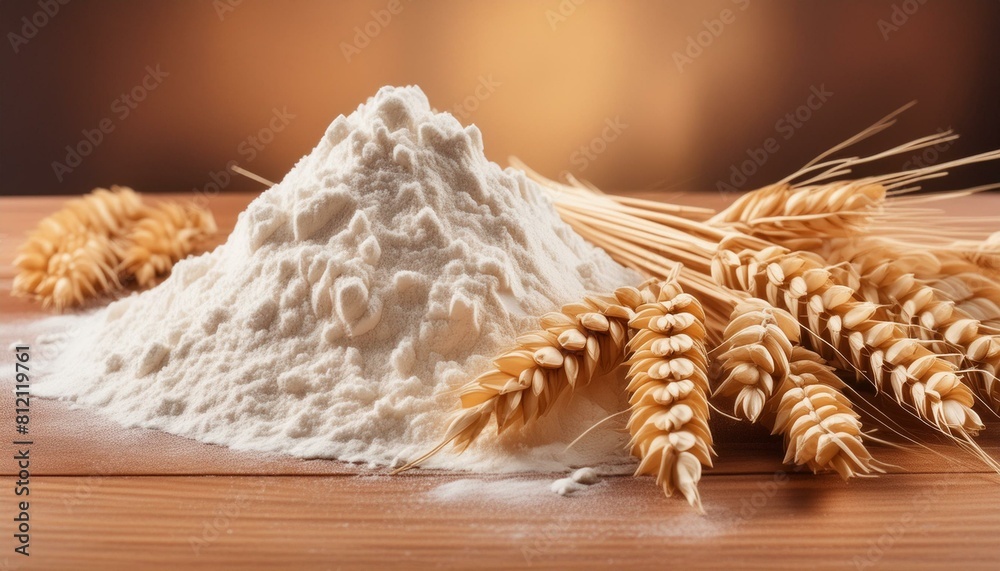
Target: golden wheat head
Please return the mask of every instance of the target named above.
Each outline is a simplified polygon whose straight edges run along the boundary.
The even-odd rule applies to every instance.
[[[800,326],[793,316],[787,312],[773,307],[769,302],[751,297],[737,305],[725,330],[723,343],[715,350],[717,359],[722,365],[722,381],[715,393],[722,396],[736,396],[735,405],[736,414],[753,422],[757,421],[775,390],[784,380],[788,373],[793,344],[798,343]]]
[[[133,189],[113,186],[111,190],[98,189],[83,197],[69,201],[63,209],[43,219],[18,250],[14,263],[17,271],[12,288],[12,295],[36,298],[46,307],[51,306],[59,310],[82,304],[87,299],[118,288],[117,268],[123,246],[119,243],[121,232],[141,210],[141,201]]]
[[[705,346],[705,315],[697,298],[684,292],[673,278],[661,284],[656,299],[640,305],[630,323],[634,333],[629,345],[630,352],[627,389],[630,394],[630,417],[627,426],[631,434],[630,451],[640,459],[635,475],[652,474],[667,496],[679,489],[690,504],[702,511],[698,486],[703,466],[712,466],[712,438],[708,423],[709,418],[707,356]]]
[[[772,434],[783,434],[786,448],[785,462],[805,466],[816,472],[827,470],[835,471],[844,479],[881,471],[875,464],[863,441],[862,424],[850,401],[841,391],[843,383],[819,355],[801,346],[794,346],[789,363],[789,373],[775,395],[775,401]]]
[[[585,384],[621,365],[625,358],[629,331],[628,324],[634,313],[633,309],[651,296],[651,292],[625,286],[609,296],[587,295],[583,301],[562,306],[561,311],[544,314],[540,319],[541,329],[518,337],[514,348],[493,359],[494,367],[467,384],[460,391],[461,410],[453,418],[438,446],[402,469],[417,465],[452,442],[459,451],[470,445],[494,416],[499,434],[519,421],[525,425],[546,414],[564,391]]]
[[[126,251],[120,264],[121,274],[133,276],[141,287],[154,286],[158,279],[169,272],[175,263],[202,248],[216,231],[216,225],[211,213],[192,204],[183,205],[172,203],[164,203],[146,209],[143,217],[130,227],[125,235]]]
[[[984,426],[972,408],[975,398],[952,364],[926,348],[921,341],[907,336],[901,324],[873,319],[880,307],[875,304],[856,300],[854,289],[836,283],[822,263],[808,256],[773,247],[761,251],[749,250],[732,251],[724,248],[737,244],[725,243],[713,261],[712,274],[720,284],[766,299],[773,305],[787,310],[812,333],[811,339],[817,351],[839,362],[842,367],[862,372],[881,389],[890,389],[898,402],[914,410],[918,416],[949,434],[971,435]]]

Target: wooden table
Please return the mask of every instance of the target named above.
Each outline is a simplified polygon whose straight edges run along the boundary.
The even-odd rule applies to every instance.
[[[154,431],[122,428],[88,410],[74,410],[60,401],[33,400],[31,424],[31,559],[14,554],[14,446],[7,444],[0,467],[6,482],[1,493],[0,569],[344,569],[382,567],[586,568],[611,565],[621,568],[996,568],[1000,557],[1000,479],[985,466],[939,440],[927,450],[901,450],[875,445],[873,450],[882,461],[901,466],[883,477],[843,482],[834,476],[797,473],[781,465],[781,442],[754,427],[718,421],[719,456],[716,468],[707,472],[700,486],[708,515],[699,517],[679,498],[665,499],[648,478],[612,477],[577,497],[540,494],[527,501],[469,495],[441,499],[441,485],[461,479],[522,480],[544,486],[554,475],[489,476],[417,471],[397,477],[335,462],[301,460],[269,454],[238,452]],[[0,306],[4,320],[5,379],[13,375],[11,333],[43,314],[34,304],[9,297],[14,247],[40,218],[60,207],[59,198],[4,198],[0,200]],[[209,201],[224,235],[252,195],[221,195]],[[1000,195],[965,198],[943,206],[955,213],[1000,213]],[[979,440],[992,456],[1000,459],[1000,423],[993,424]],[[0,431],[13,433],[13,398],[7,393],[0,401]],[[695,199],[700,204],[717,205],[726,198],[712,195]],[[914,430],[935,442],[934,435]]]

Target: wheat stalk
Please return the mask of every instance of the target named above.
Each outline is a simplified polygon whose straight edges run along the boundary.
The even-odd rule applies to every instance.
[[[772,434],[783,433],[786,450],[785,462],[806,466],[815,471],[834,470],[845,480],[858,475],[865,475],[882,471],[874,465],[872,457],[863,442],[859,415],[854,411],[850,401],[840,390],[845,385],[818,354],[800,346],[795,346],[790,355],[789,372],[775,394],[775,402]]]
[[[794,343],[798,343],[800,326],[792,315],[763,300],[752,298],[738,303],[724,332],[724,341],[715,351],[721,352],[716,358],[721,364],[723,381],[716,391],[716,395],[727,396],[735,395],[735,414],[753,422],[757,421],[775,390],[785,379],[789,371],[789,361]]]
[[[702,511],[701,500],[697,489],[703,466],[711,467],[712,437],[709,427],[707,356],[705,348],[705,315],[698,300],[693,296],[682,291],[675,278],[676,273],[659,286],[655,300],[649,300],[636,308],[635,317],[628,323],[635,332],[628,346],[630,352],[627,390],[630,395],[630,416],[627,426],[631,434],[630,447],[632,454],[640,459],[635,475],[652,475],[668,497],[678,489],[691,505]]]
[[[773,305],[787,310],[814,335],[818,351],[839,362],[841,366],[865,373],[880,390],[889,384],[897,401],[912,408],[918,416],[947,434],[972,435],[982,428],[981,420],[972,409],[974,398],[952,364],[925,348],[920,341],[907,336],[900,324],[872,319],[878,310],[878,305],[854,299],[855,293],[850,287],[836,284],[822,262],[801,253],[792,253],[781,247],[773,246],[761,250],[751,249],[731,250],[741,242],[735,238],[720,245],[720,251],[713,261],[712,273],[718,283],[766,299]]]

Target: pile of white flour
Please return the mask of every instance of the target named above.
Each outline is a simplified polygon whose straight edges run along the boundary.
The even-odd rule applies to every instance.
[[[226,243],[210,253],[178,263],[171,277],[156,288],[114,303],[64,333],[39,340],[63,344],[61,355],[35,390],[39,396],[67,398],[126,425],[147,427],[225,446],[392,466],[420,455],[436,444],[458,403],[456,389],[489,366],[490,357],[510,346],[517,335],[538,325],[534,317],[593,291],[606,292],[639,279],[566,227],[540,189],[519,171],[501,168],[484,157],[481,133],[475,126],[463,127],[450,113],[434,113],[420,88],[384,88],[349,116],[336,118],[314,150],[243,212]],[[620,432],[596,430],[567,452],[565,445],[598,420],[622,409],[621,385],[595,383],[569,398],[531,430],[498,439],[492,426],[484,433],[481,444],[460,457],[446,451],[425,465],[484,470],[555,469],[621,460],[626,457]]]

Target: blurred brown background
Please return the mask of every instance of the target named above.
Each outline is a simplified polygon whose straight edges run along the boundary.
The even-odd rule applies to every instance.
[[[230,161],[275,180],[310,150],[336,115],[349,112],[384,84],[419,84],[436,106],[482,127],[488,156],[503,165],[513,154],[552,177],[566,171],[610,189],[717,190],[720,181],[745,190],[781,178],[819,153],[912,99],[920,102],[877,146],[952,127],[964,136],[941,155],[948,158],[1000,148],[1000,48],[1000,3],[995,0],[784,2],[758,0],[648,1],[555,0],[488,2],[381,0],[358,2],[232,0],[116,1],[54,0],[2,0],[0,24],[8,42],[0,50],[0,181],[2,194],[74,194],[117,183],[148,192],[196,190],[227,179],[222,173]],[[983,165],[957,171],[947,186],[956,187],[1000,181],[999,165]],[[259,190],[259,185],[239,177],[222,185],[227,190]],[[746,181],[732,172],[753,154],[761,165],[745,164]],[[886,163],[896,169],[912,158],[902,157]],[[772,152],[754,152],[772,137]]]

